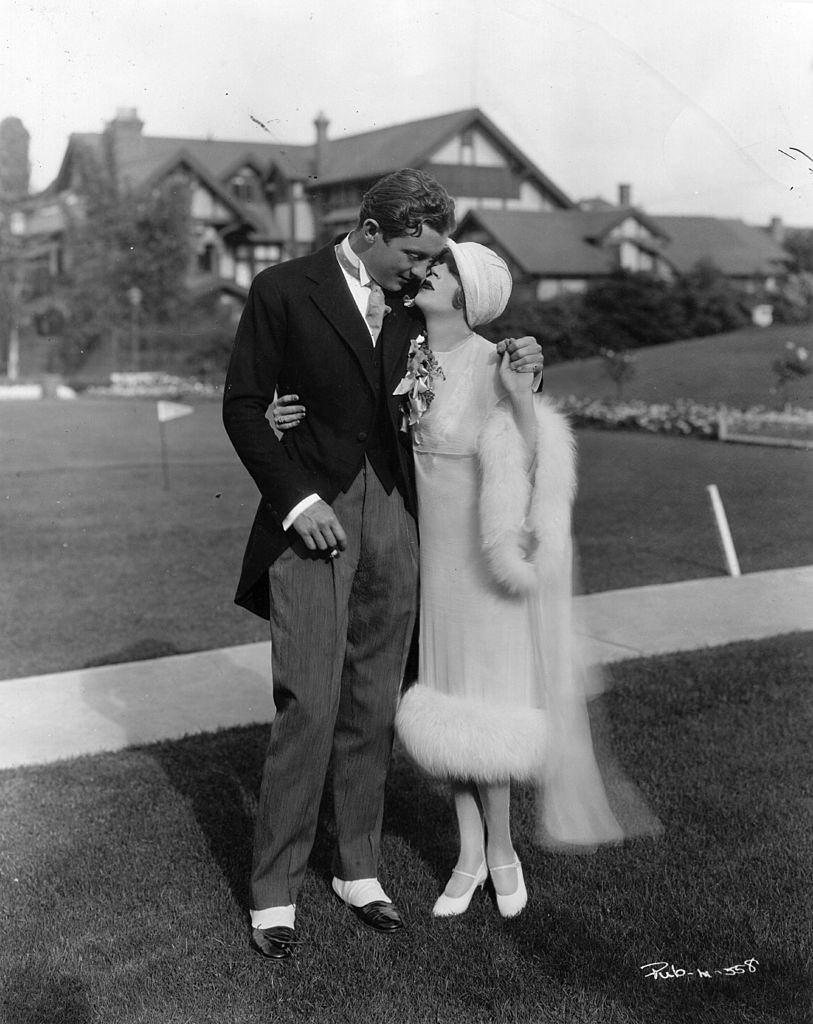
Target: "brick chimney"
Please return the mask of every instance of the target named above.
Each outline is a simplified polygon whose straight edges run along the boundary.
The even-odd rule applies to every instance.
[[[771,218],[769,225],[769,234],[773,241],[778,245],[783,245],[785,240],[785,227],[782,218],[777,216]]]
[[[324,172],[326,168],[327,144],[328,144],[327,131],[330,123],[323,112],[319,112],[313,122],[316,130],[316,137],[313,170],[314,176],[318,179]]]
[[[627,183],[621,183],[618,187],[618,207],[628,207],[632,205],[631,196],[631,185]]]
[[[120,185],[131,183],[136,175],[136,166],[144,157],[144,139],[142,133],[144,123],[139,119],[135,108],[119,108],[114,119],[106,124],[104,132],[106,155],[111,169]]]

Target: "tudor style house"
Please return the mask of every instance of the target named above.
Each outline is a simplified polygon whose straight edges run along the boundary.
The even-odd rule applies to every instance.
[[[443,183],[457,202],[457,239],[477,239],[497,249],[509,263],[515,278],[514,300],[544,299],[579,290],[620,270],[651,273],[667,280],[690,269],[699,260],[710,260],[748,293],[768,293],[786,271],[788,256],[781,246],[781,224],[769,230],[719,218],[650,215],[632,203],[630,185],[621,185],[615,205],[599,197],[575,203],[477,107],[351,135],[330,136],[328,119],[320,113],[315,119],[313,144],[157,137],[146,134],[135,109],[123,109],[98,133],[72,133],[55,181],[40,195],[18,197],[11,212],[15,236],[22,241],[42,299],[41,318],[47,320],[49,283],[69,262],[66,226],[70,217],[81,215],[85,172],[89,159],[124,188],[146,190],[180,175],[190,187],[192,228],[188,282],[193,295],[217,295],[238,312],[253,277],[263,268],[307,252],[354,225],[362,194],[381,176],[405,165],[426,170]]]
[[[509,210],[473,209],[466,213],[456,232],[456,239],[479,241],[492,247],[505,258],[512,272],[515,300],[546,300],[561,294],[584,291],[590,282],[605,278],[619,270],[648,273],[666,279],[674,277],[673,265],[666,254],[669,239],[659,222],[631,205],[622,185],[621,205],[614,207],[607,203],[559,211],[517,213]]]
[[[120,110],[101,133],[73,133],[55,181],[38,202],[58,212],[66,202],[81,201],[83,168],[88,155],[114,175],[120,186],[141,190],[154,186],[171,176],[182,175],[190,185],[193,229],[193,258],[189,273],[190,284],[196,291],[215,290],[242,298],[255,274],[265,267],[302,254],[354,225],[362,195],[380,176],[406,165],[425,170],[441,181],[455,198],[459,217],[469,210],[494,209],[536,213],[573,208],[573,202],[477,108],[331,139],[328,134],[329,121],[321,114],[316,117],[313,145],[154,137],[146,134],[135,109]],[[50,242],[60,233],[51,231]]]
[[[631,204],[631,186],[619,185],[618,206],[598,198],[580,201],[578,207],[563,211],[516,213],[507,210],[471,209],[457,226],[456,239],[481,241],[498,251],[508,262],[515,280],[514,299],[543,300],[562,294],[584,291],[589,284],[620,270],[650,274],[667,281],[690,270],[700,261],[710,261],[746,294],[775,291],[791,259],[781,245],[781,226],[775,219],[769,230],[744,224],[741,220],[709,217],[650,215]]]
[[[731,281],[747,294],[754,294],[763,289],[770,293],[776,291],[781,277],[786,274],[791,260],[790,254],[782,247],[783,230],[779,218],[774,218],[767,229],[746,224],[741,219],[704,216],[655,215],[655,220],[670,241],[663,252],[678,273],[686,273],[700,261],[709,260]]]

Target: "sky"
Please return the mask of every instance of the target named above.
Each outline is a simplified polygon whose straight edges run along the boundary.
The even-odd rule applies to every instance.
[[[148,134],[307,143],[314,138],[313,119],[321,110],[329,119],[332,138],[477,105],[571,199],[601,195],[614,202],[620,182],[631,184],[633,201],[651,214],[711,214],[763,224],[776,215],[792,226],[813,226],[813,0],[411,0],[407,4],[339,3],[332,0],[177,0],[0,0],[0,117],[19,116],[31,135],[32,189],[44,189],[55,177],[71,131],[100,131],[121,107],[136,107]]]

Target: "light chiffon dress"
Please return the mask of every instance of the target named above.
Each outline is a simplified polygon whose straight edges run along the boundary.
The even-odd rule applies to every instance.
[[[499,378],[499,357],[493,344],[473,333],[453,349],[434,353],[446,378],[435,383],[435,399],[412,431],[418,498],[420,549],[420,621],[419,682],[442,694],[492,705],[532,706],[535,698],[534,670],[529,617],[523,611],[525,597],[509,594],[490,575],[483,554],[479,514],[480,470],[476,443],[485,418],[498,402],[509,400]]]
[[[621,840],[623,831],[610,806],[594,753],[586,705],[588,678],[572,622],[570,507],[575,486],[574,441],[567,421],[546,398],[534,397],[537,425],[535,472],[530,469],[532,458],[514,420],[510,398],[500,380],[497,349],[485,338],[472,333],[453,349],[434,353],[446,379],[434,381],[435,397],[412,430],[418,501],[420,549],[420,615],[418,680],[402,694],[396,718],[397,734],[410,757],[433,776],[489,784],[518,780],[537,786],[537,840],[548,845],[588,846]],[[512,551],[507,561],[493,551],[508,537]],[[498,524],[514,523],[507,534]]]

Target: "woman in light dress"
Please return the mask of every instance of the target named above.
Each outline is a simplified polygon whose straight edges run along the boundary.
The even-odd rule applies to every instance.
[[[460,837],[458,860],[432,910],[435,917],[463,914],[475,893],[490,877],[500,915],[513,918],[525,907],[528,893],[510,829],[510,781],[535,782],[540,793],[540,835],[552,845],[587,846],[620,840],[623,834],[608,804],[594,756],[586,710],[586,696],[571,624],[571,510],[575,489],[574,440],[567,422],[546,399],[533,392],[533,375],[511,371],[507,355],[474,331],[502,313],[511,291],[511,276],[501,257],[479,243],[450,241],[448,251],[430,272],[414,301],[426,323],[426,336],[415,341],[407,375],[399,388],[412,434],[418,498],[420,549],[420,636],[418,681],[402,695],[396,720],[397,733],[408,754],[430,774],[450,781]]]

